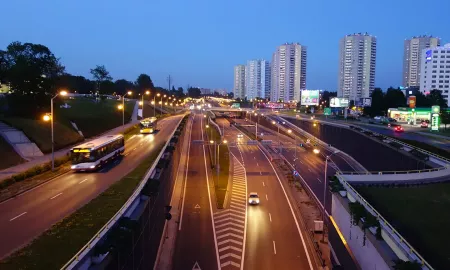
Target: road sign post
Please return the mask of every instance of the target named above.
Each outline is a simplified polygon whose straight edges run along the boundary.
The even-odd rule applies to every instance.
[[[433,131],[437,131],[439,130],[440,120],[439,111],[440,113],[440,106],[432,106],[432,110],[431,129]]]

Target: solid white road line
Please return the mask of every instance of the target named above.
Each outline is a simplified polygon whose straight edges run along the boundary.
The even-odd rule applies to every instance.
[[[60,193],[50,198],[50,200],[51,200],[63,194],[64,193]]]
[[[276,254],[276,245],[274,240],[273,243],[274,254]]]
[[[80,184],[88,180],[89,179],[85,179],[81,181],[77,184]]]
[[[267,156],[261,148],[260,150],[266,158],[273,170],[277,178],[282,189],[290,209],[296,225],[297,229],[302,241],[302,244],[304,248],[310,268],[312,270],[314,269],[312,265],[311,259],[304,239],[303,234],[300,229],[299,224],[296,217],[291,204],[287,196],[287,194],[282,184],[281,180],[278,175],[274,167]]]
[[[270,212],[269,215],[270,222],[272,222],[272,218]]]
[[[268,200],[268,195],[266,193],[266,200]]]
[[[206,178],[207,187],[209,204],[211,221],[213,232],[215,246],[217,265],[218,269],[221,269],[220,258],[218,250],[218,246],[217,239],[213,217],[212,205],[211,198],[210,190],[208,172],[206,158],[205,146],[203,145],[204,162]],[[202,140],[204,140],[203,129],[203,117],[201,117],[201,130]]]
[[[312,172],[310,168],[308,168],[308,171]]]
[[[318,181],[321,182],[323,182],[319,179],[321,178],[317,178]]]
[[[305,164],[300,160],[299,160],[301,164]]]
[[[180,220],[178,229],[181,230],[182,223],[183,217],[184,206],[185,200],[186,189],[187,181],[187,177],[189,165],[190,147],[191,143],[192,129],[194,123],[194,121],[195,120],[191,121],[191,126],[190,130],[188,146],[187,155],[186,169],[184,181],[184,185],[182,203],[180,215]]]
[[[27,212],[23,212],[23,213],[9,220],[12,221],[26,214],[27,214]]]
[[[265,186],[265,184],[266,183],[262,182],[263,186]]]

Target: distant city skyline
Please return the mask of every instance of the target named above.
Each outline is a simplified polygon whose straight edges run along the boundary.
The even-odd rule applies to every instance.
[[[253,1],[235,0],[220,2],[153,1],[147,2],[110,0],[107,5],[101,1],[81,0],[74,2],[44,0],[40,1],[25,0],[21,1],[6,1],[3,5],[2,17],[6,23],[0,25],[1,34],[0,49],[5,49],[8,44],[14,41],[38,43],[49,47],[65,66],[67,72],[90,78],[89,70],[97,65],[104,65],[115,79],[135,80],[140,73],[149,74],[156,86],[167,87],[166,77],[170,74],[173,78],[173,86],[186,88],[189,84],[211,89],[224,88],[230,91],[233,87],[233,66],[249,59],[271,59],[274,48],[286,42],[297,42],[308,47],[308,75],[306,85],[311,89],[337,90],[339,47],[339,39],[349,33],[367,32],[377,37],[377,55],[375,87],[402,86],[403,70],[404,40],[420,35],[431,35],[441,38],[441,45],[450,42],[450,33],[447,28],[450,23],[449,11],[450,1],[432,0],[426,5],[440,7],[433,10],[433,20],[421,20],[411,23],[411,18],[395,20],[400,14],[407,14],[419,18],[419,6],[423,3],[416,0],[378,1],[369,7],[372,14],[383,14],[378,18],[367,18],[366,6],[358,5],[356,1],[330,2],[315,1],[303,2],[288,0],[281,5],[270,2],[258,3],[257,12],[248,12],[256,7]],[[241,21],[255,21],[259,24],[249,32],[242,26]],[[307,10],[300,18],[297,10]],[[149,9],[168,12],[152,12],[149,16]],[[261,20],[261,14],[269,14]],[[201,14],[198,18],[191,14]]]

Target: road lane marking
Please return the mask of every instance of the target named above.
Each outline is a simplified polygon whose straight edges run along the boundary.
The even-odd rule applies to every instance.
[[[321,178],[317,178],[318,181],[321,182],[323,182],[319,179]]]
[[[126,156],[130,154],[128,153],[127,152],[124,156],[126,157]]]
[[[291,213],[293,217],[299,234],[301,238],[302,244],[305,251],[310,269],[313,270],[312,262],[304,239],[303,234],[300,229],[299,223],[295,214],[293,210],[293,208],[288,198],[287,194],[283,185],[282,184],[281,180],[278,175],[274,167],[270,161],[268,157],[261,148],[258,147],[260,151],[266,158],[273,170],[276,176],[285,196],[287,202],[291,211]]]
[[[276,245],[274,240],[273,242],[273,247],[275,256],[276,254]]]
[[[9,220],[12,221],[26,214],[27,214],[27,212],[23,212],[23,213]]]
[[[268,195],[266,193],[266,200],[268,200]]]
[[[257,166],[259,166],[259,163],[257,163]]]
[[[220,258],[218,250],[218,244],[217,240],[220,239],[216,236],[216,232],[215,225],[213,215],[211,198],[210,189],[209,183],[208,168],[206,160],[206,154],[205,147],[203,144],[203,151],[204,163],[206,179],[208,196],[209,205],[211,221],[212,226],[213,230],[214,241],[215,245],[215,249],[217,264],[218,269],[221,269]],[[203,119],[203,117],[200,118],[201,132],[202,140],[204,140]]]
[[[50,200],[51,200],[63,194],[62,192],[60,193],[59,193],[56,195],[50,198]]]
[[[269,215],[270,222],[272,222],[272,218],[270,212]]]
[[[181,229],[183,219],[183,215],[185,199],[186,190],[187,182],[187,177],[189,165],[190,152],[190,148],[192,135],[192,128],[194,123],[194,119],[191,123],[189,136],[187,154],[187,158],[186,165],[184,182],[184,186],[182,198],[182,203],[180,215],[180,220],[178,228],[179,232]]]
[[[80,184],[88,180],[89,179],[85,179],[81,181],[77,184]]]
[[[265,184],[266,183],[262,182],[263,186],[265,186]]]
[[[260,175],[262,175],[262,172],[260,170]]]
[[[133,151],[137,149],[138,148],[134,148]]]
[[[308,168],[308,171],[312,172],[310,168]]]
[[[305,164],[300,160],[299,160],[301,164]]]

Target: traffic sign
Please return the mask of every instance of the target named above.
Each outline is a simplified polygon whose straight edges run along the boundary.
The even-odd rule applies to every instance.
[[[331,108],[324,108],[324,115],[331,115]]]

